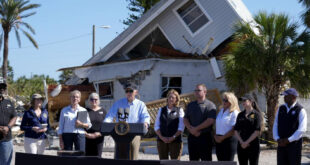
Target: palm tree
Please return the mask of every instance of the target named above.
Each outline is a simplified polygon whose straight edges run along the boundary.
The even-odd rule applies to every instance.
[[[310,0],[298,0],[300,4],[301,3],[305,8],[305,9],[301,15],[304,23],[307,27],[310,27]]]
[[[236,27],[236,31],[234,35],[234,40],[231,44],[231,53],[224,57],[224,69],[226,73],[226,81],[228,86],[240,95],[257,89],[265,95],[267,102],[267,116],[268,138],[272,138],[272,129],[275,113],[276,112],[280,93],[286,85],[294,87],[304,96],[309,96],[310,90],[310,36],[309,31],[305,30],[300,34],[297,33],[298,26],[297,23],[292,23],[286,14],[268,14],[265,12],[260,12],[254,17],[255,23],[239,23]]]
[[[73,70],[63,70],[60,76],[59,77],[59,83],[61,84],[65,84],[66,81],[72,77],[73,77],[74,73],[73,75]]]
[[[32,34],[36,34],[33,28],[27,23],[23,21],[23,19],[33,15],[37,12],[24,13],[32,9],[36,8],[40,6],[39,4],[29,4],[29,0],[23,1],[25,0],[0,0],[0,19],[2,27],[2,32],[0,36],[0,46],[2,45],[2,41],[4,42],[3,59],[2,71],[2,75],[5,80],[7,79],[8,54],[8,48],[9,34],[13,28],[13,31],[14,29],[15,33],[19,47],[21,46],[21,42],[20,38],[19,31],[22,31],[23,33],[30,41],[37,49],[39,47],[38,46],[36,42],[29,33],[22,28],[23,27],[24,27],[29,30]]]

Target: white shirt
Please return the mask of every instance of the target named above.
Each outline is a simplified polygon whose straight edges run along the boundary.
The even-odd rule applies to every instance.
[[[73,110],[71,106],[72,105],[65,107],[61,110],[61,112],[59,122],[59,128],[57,132],[58,134],[59,135],[63,133],[76,133],[85,134],[85,132],[84,128],[77,128],[76,129],[75,124],[77,117],[77,112],[80,111],[87,111],[86,109],[78,105],[77,108],[78,109]],[[91,128],[92,125],[90,121],[89,115],[87,115],[87,119],[88,129]]]
[[[299,140],[303,135],[306,132],[307,128],[307,115],[304,108],[300,110],[299,117],[299,126],[297,130],[295,131],[293,135],[288,138],[289,143],[290,142]],[[278,110],[274,121],[273,130],[273,137],[276,141],[280,138],[278,134],[278,116],[279,108]],[[287,110],[287,114],[289,112],[291,108],[293,108],[296,104],[298,102],[296,102],[290,107],[289,108],[287,104],[284,104]]]
[[[216,135],[224,135],[228,132],[235,126],[237,117],[239,113],[239,111],[237,110],[235,110],[232,112],[228,109],[224,111],[224,108],[222,108],[219,112],[216,119]]]
[[[179,120],[178,127],[178,131],[182,131],[183,133],[184,129],[184,125],[183,120],[184,116],[184,112],[182,108],[180,108],[179,111]],[[156,131],[160,129],[160,117],[162,109],[163,108],[159,108],[158,113],[156,117],[155,125],[154,126],[154,130]],[[167,106],[167,110],[168,114],[171,112],[171,108],[170,110]]]

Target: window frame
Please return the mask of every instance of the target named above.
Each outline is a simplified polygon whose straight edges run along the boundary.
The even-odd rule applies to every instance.
[[[106,81],[102,81],[94,82],[93,84],[97,94],[99,95],[100,100],[113,100],[114,98],[114,81],[112,80],[108,80]],[[103,83],[110,83],[111,93],[111,95],[103,96],[100,95],[100,91],[98,90],[100,90],[99,85]],[[111,97],[109,97],[106,96],[110,96]],[[104,97],[108,97],[107,98],[106,98]]]
[[[210,16],[206,11],[204,7],[200,4],[199,0],[193,0],[194,2],[197,6],[207,18],[209,21],[198,29],[196,32],[192,32],[188,25],[185,22],[179,14],[177,10],[179,9],[189,1],[191,0],[187,0],[183,2],[174,8],[173,11],[178,19],[192,37],[194,37],[198,34],[209,25],[213,22],[213,20]]]
[[[169,88],[175,89],[177,89],[175,88],[180,89],[181,92],[179,94],[183,93],[182,92],[183,86],[183,82],[182,84],[183,77],[179,75],[162,75],[160,78],[160,87],[159,98],[164,98],[166,97],[162,97],[164,87],[163,86],[162,82],[163,78],[168,78],[168,82],[170,78],[181,78],[181,86],[179,87],[168,87],[168,91],[167,89],[168,92]]]

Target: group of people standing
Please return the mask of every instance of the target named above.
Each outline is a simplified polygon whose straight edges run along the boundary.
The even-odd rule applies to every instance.
[[[212,161],[212,149],[215,141],[216,154],[218,161],[233,161],[236,153],[238,154],[239,165],[244,165],[248,164],[253,165],[258,164],[260,149],[259,137],[263,127],[263,117],[255,101],[251,95],[245,95],[239,99],[242,103],[244,110],[240,112],[239,104],[236,96],[230,92],[223,92],[222,97],[223,103],[218,112],[215,104],[206,98],[207,90],[205,84],[197,84],[194,91],[196,100],[188,104],[186,108],[186,112],[179,106],[180,102],[180,98],[179,93],[175,90],[170,90],[167,95],[167,106],[161,107],[158,111],[154,127],[154,129],[158,137],[157,143],[157,147],[160,159],[175,159],[180,160],[183,149],[182,134],[186,126],[189,133],[188,138],[188,143],[189,159],[195,161]],[[102,122],[118,122],[117,111],[120,108],[129,108],[128,123],[143,123],[147,129],[150,124],[150,118],[145,103],[136,98],[138,91],[136,86],[132,85],[125,86],[126,97],[115,102],[106,115],[106,110],[100,107],[100,96],[96,93],[89,94],[88,103],[89,107],[85,109],[79,105],[81,98],[81,93],[77,90],[71,91],[70,96],[71,104],[61,110],[58,133],[59,137],[59,145],[62,150],[74,150],[84,151],[86,156],[97,156],[101,157],[104,137],[100,133]],[[275,119],[273,130],[274,139],[278,142],[277,161],[279,165],[286,164],[294,165],[301,163],[301,152],[302,136],[306,130],[307,116],[304,109],[296,100],[298,93],[295,89],[291,88],[283,92],[285,104],[280,106]],[[25,131],[25,142],[24,146],[27,153],[39,154],[43,154],[47,138],[46,133],[49,127],[48,117],[48,113],[46,109],[42,108],[43,98],[40,94],[34,94],[31,99],[31,108],[24,113],[23,119],[20,128]],[[10,163],[13,151],[10,128],[15,124],[17,114],[13,105],[9,100],[3,98],[3,94],[6,89],[6,84],[0,82],[0,164],[6,165]],[[131,143],[130,160],[137,160],[139,151],[141,137],[137,135]],[[81,122],[78,118],[79,112],[87,112],[86,121]],[[215,124],[215,133],[213,133],[213,128]]]
[[[160,159],[176,159],[180,160],[183,147],[181,135],[185,126],[189,133],[187,142],[188,142],[189,159],[195,161],[212,161],[212,152],[213,144],[215,143],[216,154],[218,161],[233,161],[236,153],[240,165],[258,165],[260,150],[260,134],[264,128],[263,117],[261,112],[255,100],[251,95],[247,94],[239,99],[231,92],[223,92],[222,97],[223,103],[218,112],[216,106],[211,101],[206,98],[207,90],[205,84],[198,84],[194,90],[195,94],[196,100],[188,104],[185,114],[179,106],[180,97],[177,91],[173,90],[169,91],[167,95],[167,106],[159,109],[154,128],[158,137],[158,150]],[[277,157],[277,165],[297,165],[301,163],[302,135],[306,132],[307,122],[307,116],[305,110],[297,101],[298,93],[294,88],[290,88],[282,93],[285,103],[279,107],[274,123],[273,130],[274,139],[278,142]],[[239,104],[238,100],[240,101],[244,110],[240,112]],[[212,132],[215,124],[215,133]]]
[[[102,150],[104,137],[101,135],[100,130],[102,122],[105,117],[106,113],[104,109],[100,107],[100,99],[98,93],[91,93],[88,98],[89,107],[85,109],[79,105],[81,97],[81,93],[77,90],[73,90],[70,95],[71,105],[63,108],[60,115],[58,132],[60,149],[65,150],[73,150],[73,145],[75,150],[86,152],[85,153],[86,156],[97,156],[101,157]],[[80,112],[87,112],[86,122],[84,123],[76,118]]]
[[[71,104],[63,108],[60,113],[59,124],[57,132],[59,137],[59,145],[62,150],[75,150],[84,152],[86,156],[96,156],[101,157],[103,146],[104,138],[100,132],[101,128],[102,122],[112,122],[116,119],[118,107],[129,108],[131,112],[127,121],[130,123],[143,123],[148,128],[150,121],[150,117],[147,111],[145,104],[141,101],[135,98],[137,94],[137,89],[133,86],[127,86],[125,89],[126,93],[126,97],[115,102],[107,115],[106,111],[100,106],[100,96],[96,93],[91,93],[88,98],[87,102],[89,107],[85,108],[79,105],[81,98],[81,92],[77,90],[72,91],[70,94],[70,100]],[[42,109],[42,103],[44,99],[40,94],[33,94],[31,101],[31,107],[29,110],[25,111],[21,125],[21,129],[25,131],[25,142],[24,144],[25,152],[36,154],[43,154],[47,139],[46,132],[49,128],[48,119],[48,114],[46,109]],[[132,142],[131,151],[131,159],[138,159],[138,155],[141,137],[137,135]],[[80,121],[78,116],[83,112],[87,112],[85,121]],[[42,126],[46,124],[46,127]]]
[[[86,109],[78,105],[82,94],[76,90],[71,92],[70,97],[71,105],[67,106],[62,109],[59,121],[59,127],[58,131],[60,142],[60,148],[63,150],[73,150],[73,143],[76,150],[84,151],[86,155],[93,156],[101,156],[103,143],[103,137],[100,132],[100,128],[103,120],[105,117],[106,113],[104,109],[100,107],[100,101],[98,93],[91,93],[88,99],[89,107]],[[42,108],[42,104],[44,99],[40,94],[33,94],[31,100],[31,106],[29,110],[25,111],[21,124],[20,128],[25,132],[24,144],[25,152],[35,154],[43,154],[47,143],[47,137],[46,133],[49,128],[48,110]],[[87,122],[83,123],[76,119],[78,112],[84,112],[88,111]]]
[[[239,106],[237,97],[232,92],[224,92],[222,96],[223,104],[218,113],[215,104],[206,98],[207,90],[206,86],[203,84],[198,84],[194,90],[196,99],[197,100],[188,104],[185,115],[182,108],[178,107],[180,99],[179,94],[174,89],[167,93],[167,106],[159,109],[154,128],[158,137],[158,150],[160,159],[169,159],[169,154],[171,159],[180,159],[182,152],[182,140],[181,135],[185,127],[189,130],[188,141],[188,145],[189,159],[195,161],[201,160],[204,161],[212,161],[212,157],[213,139],[215,142],[217,159],[220,161],[233,161],[236,151],[238,154],[238,158],[241,165],[250,163],[251,164],[258,164],[259,151],[259,137],[262,126],[262,116],[254,100],[250,95],[246,95],[241,98],[242,104],[245,110],[241,112]],[[213,132],[213,127],[214,123],[216,128],[215,135]]]

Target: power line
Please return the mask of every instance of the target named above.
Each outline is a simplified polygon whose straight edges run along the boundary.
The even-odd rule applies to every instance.
[[[66,42],[77,39],[87,36],[91,35],[91,33],[87,33],[85,34],[84,34],[74,37],[62,40],[56,41],[51,42],[43,44],[38,44],[39,47],[50,46],[48,45],[53,45]],[[32,47],[34,46],[24,46],[26,47],[14,48],[9,48],[12,49],[23,49]]]

